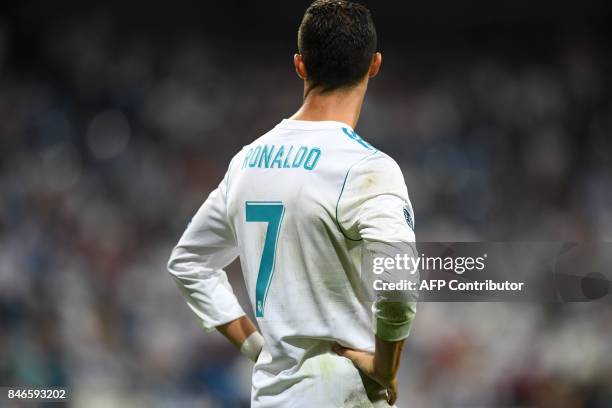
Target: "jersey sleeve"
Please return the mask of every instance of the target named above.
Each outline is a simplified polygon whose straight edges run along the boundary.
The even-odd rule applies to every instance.
[[[411,248],[415,254],[414,214],[401,170],[395,161],[383,153],[376,152],[358,162],[349,169],[337,207],[337,220],[340,228],[347,239],[354,240],[363,240],[365,244],[372,242],[378,242],[404,248]],[[416,303],[410,293],[404,295],[377,290],[372,308],[373,312],[374,331],[379,338],[390,341],[397,341],[407,337],[416,312]]]
[[[201,321],[205,331],[211,331],[216,327],[241,317],[245,314],[236,297],[223,269],[237,257],[239,252],[234,234],[227,217],[226,204],[228,174],[227,173],[219,186],[211,193],[192,219],[173,251],[168,263],[168,270],[180,289],[188,305]]]

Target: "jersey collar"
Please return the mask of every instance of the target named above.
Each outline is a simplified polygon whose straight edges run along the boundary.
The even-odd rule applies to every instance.
[[[336,129],[339,128],[348,128],[352,130],[352,127],[345,123],[337,121],[307,121],[288,119],[283,119],[276,127],[285,129],[304,130]]]

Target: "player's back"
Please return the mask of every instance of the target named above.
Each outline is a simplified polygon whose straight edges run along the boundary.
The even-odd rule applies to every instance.
[[[360,278],[361,236],[352,229],[351,218],[360,194],[374,194],[386,167],[396,169],[397,165],[388,157],[364,141],[346,124],[331,121],[313,122],[285,120],[244,149],[233,159],[228,172],[227,195],[227,215],[239,246],[241,263],[246,285],[260,328],[265,339],[265,346],[255,366],[253,381],[253,406],[330,407],[371,406],[370,399],[379,399],[384,391],[367,379],[363,379],[350,361],[333,353],[330,348],[335,340],[348,347],[374,351],[370,304],[361,296],[363,283]],[[358,172],[357,168],[365,164],[378,169],[372,172]]]

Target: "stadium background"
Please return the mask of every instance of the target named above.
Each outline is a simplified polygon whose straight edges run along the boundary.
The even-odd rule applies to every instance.
[[[0,19],[0,384],[68,385],[72,390],[73,406],[101,407],[112,406],[248,406],[251,365],[217,334],[203,335],[164,268],[169,252],[192,214],[220,180],[231,157],[244,145],[295,111],[301,100],[301,86],[292,69],[296,31],[307,2],[216,2],[176,1],[171,3],[106,1],[82,2],[60,0],[55,2],[20,1],[3,7]],[[383,70],[372,83],[357,131],[374,145],[394,156],[403,168],[416,213],[416,234],[422,241],[481,240],[612,240],[612,104],[611,3],[567,1],[434,2],[370,2],[384,55]],[[402,363],[400,407],[612,407],[612,312],[608,301],[568,305],[422,304]],[[228,271],[243,304],[248,308],[238,265]]]

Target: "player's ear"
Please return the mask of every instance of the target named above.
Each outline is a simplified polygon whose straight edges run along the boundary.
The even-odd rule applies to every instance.
[[[378,73],[380,69],[380,67],[382,63],[382,55],[380,52],[376,52],[373,56],[370,65],[368,73],[369,78],[375,77]]]
[[[303,80],[307,79],[307,74],[305,65],[303,61],[303,57],[299,54],[297,53],[295,54],[294,55],[294,64],[297,75]]]

